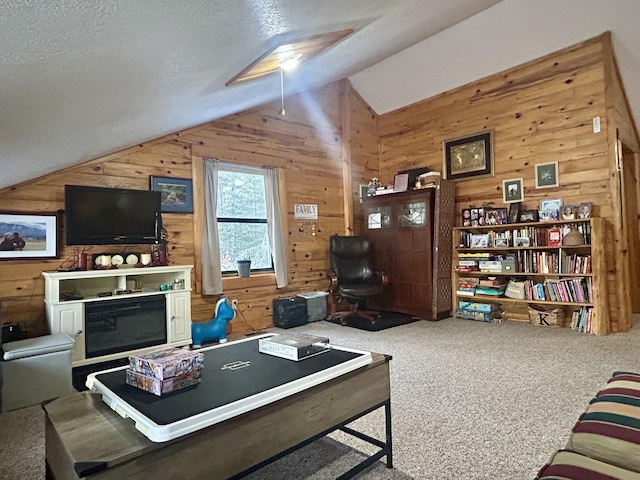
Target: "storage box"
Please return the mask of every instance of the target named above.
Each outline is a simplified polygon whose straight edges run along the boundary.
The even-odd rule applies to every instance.
[[[563,307],[550,308],[546,309],[538,306],[529,306],[528,308],[530,324],[538,326],[542,326],[561,327],[563,323],[565,315],[565,308]]]
[[[329,350],[329,338],[310,335],[293,335],[287,334],[285,335],[277,335],[259,340],[259,352],[291,360],[299,361],[324,352]]]
[[[273,299],[273,322],[276,327],[287,328],[295,327],[308,323],[307,304],[305,299],[301,297],[290,297],[286,298]]]
[[[327,305],[326,298],[329,292],[319,291],[311,292],[301,293],[296,296],[306,299],[308,321],[313,321],[326,320],[327,314]]]
[[[492,322],[497,316],[499,312],[495,311],[487,312],[475,310],[468,310],[456,309],[456,317],[460,319],[473,320],[477,321]]]
[[[129,356],[129,368],[133,371],[151,377],[162,380],[181,375],[197,370],[202,370],[204,361],[204,356],[201,352],[172,348],[149,352],[139,356]]]
[[[499,309],[498,304],[490,303],[484,303],[464,301],[458,301],[458,309],[461,310],[477,311],[484,312],[492,312]]]
[[[194,370],[184,374],[164,379],[164,380],[142,374],[127,368],[126,373],[126,383],[130,385],[158,396],[178,390],[201,382],[201,369]]]

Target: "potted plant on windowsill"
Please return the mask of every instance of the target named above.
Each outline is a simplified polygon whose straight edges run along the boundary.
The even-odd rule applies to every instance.
[[[247,257],[236,260],[238,261],[237,262],[238,272],[239,277],[248,277],[250,276],[251,266],[251,259]]]

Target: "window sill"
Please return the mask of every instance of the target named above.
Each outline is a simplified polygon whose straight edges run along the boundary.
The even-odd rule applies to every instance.
[[[276,285],[275,273],[271,272],[261,272],[259,273],[253,273],[248,277],[231,276],[223,277],[222,282],[224,291],[247,288],[251,287],[272,286]]]

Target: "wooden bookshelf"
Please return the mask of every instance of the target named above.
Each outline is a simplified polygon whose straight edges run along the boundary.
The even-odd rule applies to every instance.
[[[499,303],[503,310],[517,304],[557,306],[566,306],[569,314],[582,307],[591,309],[591,334],[606,335],[610,330],[606,290],[606,269],[604,263],[604,221],[599,218],[589,218],[564,221],[457,227],[453,228],[452,295],[452,308],[455,313],[459,301]],[[507,281],[512,278],[532,282],[528,285],[542,284],[544,299],[529,298],[515,299],[500,295],[484,295],[466,292],[459,294],[461,279],[494,277]],[[552,228],[561,230],[563,239],[570,229],[578,229],[583,235],[584,245],[548,245],[548,230]],[[459,271],[459,262],[475,258],[479,265],[481,260],[492,261],[495,268],[501,268],[497,265],[502,260],[514,260],[512,270],[493,271],[479,270]],[[557,289],[559,281],[565,289],[574,288],[567,299],[561,299]],[[500,246],[493,245],[496,238],[501,239],[496,241]],[[564,325],[571,323],[565,319]],[[489,264],[483,262],[483,268]]]

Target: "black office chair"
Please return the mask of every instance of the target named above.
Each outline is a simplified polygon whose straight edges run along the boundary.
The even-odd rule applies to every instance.
[[[388,277],[383,273],[374,271],[371,260],[371,250],[369,240],[363,236],[344,236],[332,235],[330,239],[330,261],[331,273],[330,302],[335,302],[328,318],[333,321],[339,320],[342,324],[348,323],[346,317],[355,315],[373,321],[377,316],[377,312],[367,312],[366,307],[367,299],[380,294],[384,291],[384,287],[388,282]],[[335,311],[337,306],[344,299],[352,307],[347,311]]]

